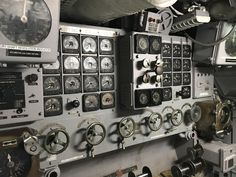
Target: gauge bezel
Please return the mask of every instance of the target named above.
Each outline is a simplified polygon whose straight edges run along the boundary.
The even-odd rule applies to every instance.
[[[83,88],[84,92],[95,92],[99,91],[99,79],[98,75],[84,75],[83,78]],[[97,87],[96,87],[92,89],[87,89],[85,86],[85,85],[86,78],[90,77],[91,77],[95,79],[97,83]]]
[[[104,57],[100,57],[100,72],[103,73],[114,73],[115,64],[114,57],[106,56],[102,56]],[[106,58],[109,58],[111,60],[112,64],[112,68],[110,69],[103,69],[102,66],[102,60]]]
[[[56,62],[50,64],[52,65],[57,62],[59,62],[59,68],[57,69],[44,69],[44,68],[42,64],[43,74],[60,74],[61,72],[61,63],[59,57]]]
[[[86,35],[82,36],[81,37],[81,43],[82,53],[85,54],[97,54],[98,48],[98,40],[97,36],[93,36]],[[92,38],[95,42],[96,43],[96,47],[95,52],[88,51],[88,52],[84,50],[83,45],[83,41],[87,38]]]
[[[100,106],[101,104],[101,109],[108,109],[116,107],[115,106],[115,101],[116,101],[115,97],[115,93],[113,92],[108,92],[104,93],[101,93],[100,96],[100,102],[101,100]],[[108,105],[104,105],[102,101],[103,97],[108,94],[111,94],[113,98],[113,104]]]
[[[100,37],[99,40],[99,46],[100,54],[103,55],[113,55],[114,53],[114,38],[110,38],[106,37],[107,38],[103,37]],[[109,40],[111,44],[112,49],[110,50],[112,51],[103,51],[101,48],[101,44],[102,40],[105,40],[103,39],[108,40]]]
[[[57,116],[63,114],[63,106],[61,105],[63,105],[62,101],[62,97],[58,96],[56,97],[45,97],[44,100],[44,116],[46,117]],[[45,103],[50,99],[57,99],[60,104],[61,109],[59,111],[47,112],[45,109]]]
[[[99,94],[86,94],[82,96],[82,101],[83,99],[82,103],[83,107],[82,105],[83,109],[83,112],[90,112],[99,110],[100,106],[100,99]],[[85,102],[85,100],[90,96],[94,96],[97,100],[98,103],[97,107],[91,107],[93,108],[86,107]]]
[[[149,53],[152,54],[161,54],[162,44],[162,37],[158,36],[149,36],[149,41],[150,49]],[[156,40],[157,40],[160,46],[161,47],[157,50],[154,49],[152,44],[154,44],[152,43]]]
[[[82,59],[83,73],[97,73],[99,70],[99,62],[97,57],[93,56],[83,56]],[[87,69],[84,67],[84,63],[87,58],[89,58],[89,57],[93,58],[96,62],[97,66],[95,69]]]
[[[81,93],[82,88],[81,77],[77,75],[68,75],[64,76],[64,93],[67,94]],[[78,89],[72,89],[68,90],[66,87],[66,82],[68,78],[69,78],[72,77],[76,78],[79,82],[80,84]]]
[[[50,95],[55,95],[62,94],[62,88],[61,77],[60,76],[50,75],[46,75],[48,76],[43,76],[43,92],[45,96]],[[60,84],[60,88],[56,90],[45,90],[44,85],[46,84],[44,83],[47,78],[51,78],[49,77],[55,78],[58,82]]]
[[[81,64],[80,60],[81,60],[79,56],[80,55],[63,55],[63,73],[66,74],[75,74],[80,73],[81,69]],[[77,69],[66,69],[65,66],[65,62],[68,57],[74,57],[78,60],[79,66],[79,68]]]
[[[137,53],[144,54],[149,53],[149,37],[146,35],[137,34],[133,37],[135,38],[134,42],[135,40],[134,44],[135,42],[135,52]],[[139,41],[142,37],[143,38],[146,40],[147,44],[147,48],[143,49],[142,50],[139,46]]]
[[[109,91],[114,90],[115,86],[115,80],[114,75],[101,75],[100,78],[101,90],[104,91]],[[113,83],[112,82],[112,86],[108,88],[104,88],[102,83],[104,82],[102,82],[104,77],[110,77],[111,78]]]
[[[61,44],[62,52],[65,53],[78,54],[80,50],[80,38],[79,34],[67,33],[63,33],[61,39]],[[78,49],[66,49],[63,44],[65,37],[68,37],[66,36],[71,36],[75,38],[77,40],[78,44]]]

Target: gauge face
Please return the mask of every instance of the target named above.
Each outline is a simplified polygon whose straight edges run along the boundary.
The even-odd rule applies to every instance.
[[[179,44],[173,44],[173,57],[181,57],[182,53],[181,45]]]
[[[172,100],[172,89],[170,88],[163,88],[163,101],[168,101]]]
[[[65,94],[79,93],[81,90],[81,82],[79,76],[65,76],[64,78],[64,82]]]
[[[182,68],[182,64],[181,59],[174,59],[173,62],[173,71],[181,71]]]
[[[102,93],[101,96],[101,108],[104,109],[113,108],[115,105],[115,97],[114,93]]]
[[[113,90],[114,88],[114,76],[112,75],[102,75],[101,78],[101,87],[102,91],[104,91]]]
[[[54,116],[62,114],[62,98],[60,97],[52,97],[50,98],[44,98],[44,113],[45,117],[52,116]]]
[[[85,112],[94,111],[98,110],[100,106],[99,103],[99,95],[97,94],[93,94],[89,95],[83,95],[83,111]]]
[[[13,42],[20,45],[34,45],[38,44],[47,38],[51,30],[52,20],[49,8],[45,2],[40,0],[34,1],[36,0],[1,0],[0,7],[0,30],[4,35],[8,39]]]
[[[186,58],[190,58],[191,56],[191,46],[189,45],[183,45],[183,57]]]
[[[82,39],[82,45],[83,53],[87,54],[88,53],[96,53],[97,51],[97,41],[95,37],[87,37],[83,36]]]
[[[161,52],[161,45],[162,41],[161,37],[156,37],[152,36],[154,37],[150,37],[150,54],[160,54]]]
[[[148,105],[150,101],[150,94],[148,90],[139,90],[135,91],[135,101],[136,105],[134,105],[138,108],[144,107],[148,106]]]
[[[235,57],[236,55],[236,48],[235,50],[236,46],[236,32],[235,32],[226,40],[225,45],[225,50],[228,55],[232,57]]]
[[[182,99],[186,99],[191,97],[191,87],[189,86],[183,86],[182,89],[181,93],[182,91]]]
[[[190,71],[191,69],[191,60],[189,59],[184,59],[183,62],[183,71]]]
[[[170,43],[163,43],[162,45],[162,49],[163,57],[171,57],[172,55],[172,48]]]
[[[108,57],[105,57],[101,58],[100,66],[101,64],[100,68],[101,66],[101,72],[104,73],[110,73],[114,72],[114,58]]]
[[[172,71],[172,60],[169,58],[164,58],[163,61],[163,70],[164,72],[168,72]]]
[[[163,76],[163,86],[172,86],[172,75],[169,73],[164,73]]]
[[[56,60],[56,62],[49,64],[44,64],[42,65],[43,69],[43,73],[46,74],[55,74],[60,73],[60,64],[59,60]]]
[[[64,73],[68,74],[79,73],[80,71],[80,59],[76,56],[64,56]]]
[[[86,73],[93,73],[98,71],[98,62],[97,58],[93,57],[84,57],[83,60],[83,72]]]
[[[182,77],[181,73],[174,73],[173,76],[173,85],[176,86],[183,84],[182,83]]]
[[[100,39],[100,53],[103,54],[113,54],[113,39]]]
[[[63,35],[62,38],[63,39],[62,44],[62,48],[64,53],[78,53],[79,51],[79,41],[77,36],[69,35]]]
[[[142,35],[137,35],[135,36],[136,44],[136,53],[148,53],[149,51],[149,41],[148,36]]]
[[[44,85],[43,83],[44,89],[44,95],[51,95],[60,94],[61,92],[61,86],[60,77],[58,76],[46,76],[42,79],[44,79]]]
[[[83,80],[84,86],[84,91],[87,92],[95,92],[99,90],[99,87],[98,76],[84,76],[84,82]]]
[[[189,73],[183,73],[183,85],[187,85],[191,84],[191,74]]]
[[[27,154],[24,150],[24,147],[20,147],[4,150],[1,150],[0,153],[1,164],[0,165],[0,177],[8,177],[12,176],[17,177],[23,177],[27,176],[30,170],[32,162],[31,157],[31,156]]]
[[[161,89],[154,89],[156,90],[151,90],[151,105],[153,106],[160,105],[162,102],[162,93]]]

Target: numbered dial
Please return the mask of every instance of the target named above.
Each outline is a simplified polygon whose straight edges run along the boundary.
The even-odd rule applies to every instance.
[[[65,89],[65,93],[68,94],[75,93],[79,93],[81,90],[81,82],[79,77],[77,76],[65,76],[64,79],[65,83],[64,85]]]
[[[50,11],[47,5],[44,1],[26,0],[1,0],[0,7],[0,30],[6,38],[13,42],[17,44],[24,45],[34,45],[38,44],[46,39],[50,32],[51,31],[52,19]]]
[[[60,97],[53,97],[51,98],[44,98],[44,113],[45,117],[52,116],[54,116],[62,114],[62,98]]]
[[[150,101],[150,94],[148,90],[139,90],[135,91],[135,103],[137,104],[135,104],[137,108],[144,107],[148,106],[148,105]]]
[[[83,59],[83,69],[84,73],[89,73],[98,72],[98,62],[97,58],[93,57],[86,57],[84,58]]]
[[[84,91],[87,92],[95,92],[99,90],[99,86],[98,77],[96,76],[84,76]]]
[[[154,89],[156,90],[151,90],[151,105],[154,106],[160,105],[162,102],[162,90],[160,89]]]
[[[101,63],[100,61],[101,68],[101,72],[104,73],[110,73],[114,72],[114,59],[110,57],[104,57],[102,58],[101,59]]]
[[[182,53],[181,45],[179,44],[173,44],[173,57],[181,57]]]
[[[80,59],[78,57],[74,56],[64,56],[64,73],[68,74],[75,73],[79,73],[80,69]]]
[[[161,127],[163,122],[163,118],[162,118],[161,114],[157,113],[153,113],[153,115],[152,113],[148,119],[148,127],[153,131],[158,131]]]
[[[191,97],[191,87],[189,86],[183,86],[181,90],[182,96],[181,94],[182,99],[186,99]]]
[[[131,118],[123,118],[119,123],[118,128],[119,134],[120,134],[122,138],[128,138],[132,136],[135,132],[135,121]]]
[[[163,43],[162,45],[162,49],[163,57],[171,57],[172,55],[172,48],[170,43]]]
[[[172,100],[172,89],[170,88],[163,88],[163,101],[168,101]]]
[[[44,149],[50,154],[59,154],[65,151],[67,148],[69,144],[70,140],[68,133],[63,129],[57,128],[59,129],[53,129],[49,132],[48,133],[45,137],[44,142]]]
[[[161,45],[162,41],[161,37],[157,37],[151,36],[150,39],[150,53],[153,54],[160,54],[161,52]]]
[[[94,111],[98,110],[100,106],[99,103],[99,95],[97,94],[92,94],[88,95],[83,95],[83,111],[85,112]]]
[[[114,90],[114,76],[112,75],[103,75],[105,76],[101,76],[101,87],[102,91]]]
[[[96,38],[92,37],[82,37],[82,45],[83,53],[96,53],[97,51],[97,42]]]
[[[180,109],[176,109],[178,110],[174,110],[172,113],[171,122],[174,126],[179,126],[183,121],[183,113]]]
[[[149,41],[148,36],[142,35],[137,35],[135,36],[136,46],[136,53],[148,53],[149,51]]]
[[[114,93],[102,93],[101,96],[101,108],[104,109],[113,108],[115,105],[115,97]]]
[[[100,53],[103,54],[113,54],[113,39],[100,39]]]
[[[55,74],[60,73],[60,64],[59,60],[56,60],[56,62],[49,64],[45,64],[41,65],[43,66],[43,73],[46,74]]]
[[[66,53],[78,53],[79,49],[79,42],[77,36],[68,35],[70,36],[63,35],[62,39],[63,38],[62,44],[63,52]]]
[[[96,122],[94,123],[93,123],[86,129],[85,138],[88,144],[90,144],[92,146],[96,146],[102,143],[105,138],[106,134],[106,130],[103,124],[99,123],[100,122]]]
[[[49,77],[44,77],[44,85],[43,83],[44,89],[44,95],[53,95],[61,93],[61,88],[60,77],[54,76],[47,76]]]

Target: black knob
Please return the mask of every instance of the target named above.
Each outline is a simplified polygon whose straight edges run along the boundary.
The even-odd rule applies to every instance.
[[[33,83],[37,81],[38,79],[38,75],[36,74],[30,74],[32,75],[28,75],[27,78],[28,83]]]
[[[80,106],[80,102],[77,100],[73,100],[75,101],[71,101],[73,102],[71,103],[74,108],[78,108]]]

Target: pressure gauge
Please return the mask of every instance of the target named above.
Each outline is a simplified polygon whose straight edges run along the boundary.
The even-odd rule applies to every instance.
[[[56,74],[60,73],[60,64],[59,60],[56,60],[56,62],[49,64],[44,64],[42,65],[43,69],[43,73],[46,74]]]
[[[114,76],[112,75],[102,75],[101,78],[101,87],[102,91],[104,91],[113,90],[114,88]]]
[[[60,94],[61,92],[61,85],[60,76],[46,76],[43,78],[44,82],[43,80],[44,95],[51,95]]]
[[[191,84],[191,73],[183,73],[183,85],[187,85]]]
[[[115,94],[113,93],[102,93],[101,96],[101,108],[104,109],[113,108],[115,105]]]
[[[180,44],[173,44],[173,57],[181,57],[182,53],[182,49]]]
[[[181,90],[182,95],[181,93],[182,99],[186,99],[191,97],[191,87],[189,86],[183,86]]]
[[[90,75],[90,77],[88,74],[86,77],[85,75],[83,80],[84,86],[84,91],[87,92],[95,92],[99,90],[99,87],[98,76],[94,75],[95,76]]]
[[[181,59],[174,59],[173,62],[173,71],[181,71],[182,67],[182,63]]]
[[[97,58],[93,57],[89,57],[91,56],[87,57],[83,57],[83,72],[86,73],[91,73],[98,72],[98,62]]]
[[[80,71],[80,58],[79,60],[78,56],[65,56],[63,57],[64,59],[64,69],[63,69],[65,74],[70,74],[79,73]]]
[[[173,85],[176,86],[183,84],[182,83],[182,74],[180,73],[174,73],[173,76]]]
[[[164,73],[163,76],[163,84],[164,88],[166,86],[172,86],[172,74],[170,73]]]
[[[83,111],[86,112],[94,111],[98,110],[100,106],[99,101],[99,95],[97,94],[91,94],[87,95],[83,95]]]
[[[47,98],[44,98],[44,115],[45,117],[54,116],[62,114],[63,110],[62,109],[62,98],[60,97],[51,97]]]
[[[163,57],[171,57],[172,55],[172,48],[170,43],[163,43],[162,45],[162,49]]]
[[[26,0],[1,0],[0,7],[2,14],[0,18],[0,30],[6,38],[15,43],[21,45],[31,46],[38,44],[46,39],[49,34],[51,30],[52,22],[52,17],[49,9],[47,5],[44,1]]]
[[[101,65],[100,67],[101,73],[110,73],[114,72],[114,58],[112,57],[101,57],[100,61],[101,59],[100,65]]]
[[[97,51],[97,39],[94,37],[89,37],[83,36],[82,39],[82,47],[83,53],[88,54],[88,53],[91,54],[95,54]]]
[[[163,61],[163,71],[166,72],[171,72],[172,70],[172,62],[171,58],[164,58]]]
[[[163,88],[163,101],[168,101],[172,100],[172,89],[170,88]]]
[[[162,90],[160,89],[153,89],[155,90],[151,90],[151,93],[150,98],[151,102],[150,102],[152,106],[156,106],[161,104],[162,102]]]
[[[150,54],[160,54],[161,52],[161,45],[162,41],[161,37],[159,37],[151,36],[150,39]]]
[[[114,53],[113,44],[114,43],[113,39],[104,38],[100,38],[100,54],[106,54],[106,55],[110,54],[110,55]]]
[[[63,53],[78,53],[79,51],[79,41],[78,36],[72,35],[64,35],[66,34],[62,35],[62,49]]]
[[[81,84],[80,77],[78,76],[64,76],[64,80],[65,84],[64,82],[65,94],[79,93],[81,90]]]
[[[148,105],[150,101],[150,94],[148,90],[136,90],[135,93],[135,106],[138,108],[144,107],[148,106]]]
[[[183,45],[183,57],[186,58],[190,58],[191,56],[191,46],[189,45]]]
[[[183,59],[183,71],[190,71],[191,69],[191,60],[189,59]]]
[[[137,35],[139,34],[135,35],[135,40],[136,44],[135,49],[136,47],[135,52],[138,53],[142,53],[144,54],[149,52],[149,41],[148,36],[144,35]]]

